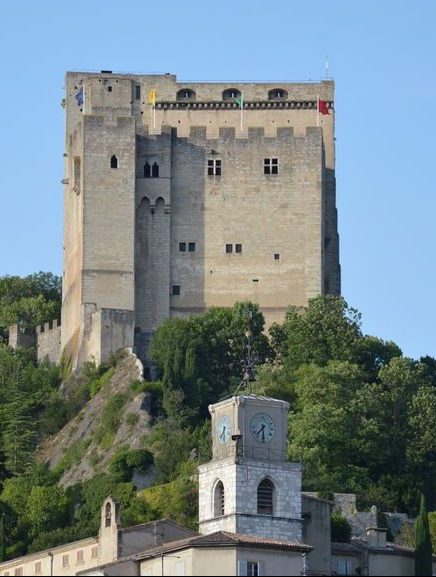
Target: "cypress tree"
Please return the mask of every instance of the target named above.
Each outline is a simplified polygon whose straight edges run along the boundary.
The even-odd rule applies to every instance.
[[[421,498],[420,512],[415,524],[415,541],[416,545],[415,556],[415,576],[432,576],[432,548],[430,535],[429,522],[425,504],[425,499],[422,493]]]
[[[6,560],[6,547],[5,526],[5,520],[3,514],[0,518],[0,562],[2,562]]]

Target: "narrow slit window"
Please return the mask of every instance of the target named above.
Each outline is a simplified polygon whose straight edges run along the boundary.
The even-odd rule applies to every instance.
[[[151,176],[151,168],[149,163],[147,161],[144,166],[144,178],[150,178]]]
[[[141,98],[141,89],[140,85],[136,85],[135,88],[135,99],[138,100]]]
[[[112,169],[117,169],[118,167],[118,160],[115,154],[111,158],[110,165]]]
[[[159,177],[159,165],[155,162],[154,161],[152,168],[152,177],[155,178]]]

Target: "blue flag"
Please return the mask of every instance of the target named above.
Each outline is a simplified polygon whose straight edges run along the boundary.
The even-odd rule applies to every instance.
[[[78,106],[82,106],[84,100],[83,96],[83,86],[82,86],[78,93],[75,96],[76,101],[78,105]]]

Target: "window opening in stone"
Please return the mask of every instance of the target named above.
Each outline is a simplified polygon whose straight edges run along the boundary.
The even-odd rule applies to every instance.
[[[264,479],[258,486],[257,492],[258,514],[269,515],[273,515],[273,500],[274,486],[272,482],[268,479]]]
[[[278,158],[267,158],[265,159],[264,160],[264,174],[267,175],[277,175],[278,173]]]

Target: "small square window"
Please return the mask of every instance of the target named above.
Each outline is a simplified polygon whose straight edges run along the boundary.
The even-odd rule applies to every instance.
[[[108,92],[112,92],[112,86],[108,86],[107,90]]]
[[[189,242],[188,247],[188,251],[191,252],[195,252],[196,248],[196,243],[194,242]]]
[[[274,256],[274,260],[278,261],[279,259],[280,261],[280,255],[279,253],[275,253]]]
[[[175,296],[179,296],[180,294],[180,285],[173,285],[172,288],[172,295]]]
[[[265,159],[264,160],[264,174],[267,175],[277,175],[278,173],[278,158],[267,158]]]
[[[179,252],[186,252],[186,242],[179,242]]]
[[[235,247],[235,252],[238,253],[242,253],[242,244],[236,244]]]
[[[225,252],[228,253],[232,253],[233,251],[233,245],[231,244],[226,244],[226,248]]]
[[[208,175],[211,176],[221,176],[221,160],[219,159],[209,159],[208,162]]]

